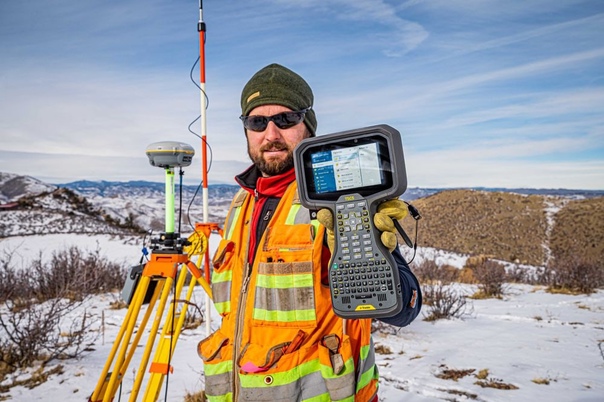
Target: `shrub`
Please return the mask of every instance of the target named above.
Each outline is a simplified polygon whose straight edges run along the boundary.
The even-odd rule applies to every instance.
[[[417,277],[420,283],[436,283],[441,282],[446,283],[450,283],[456,280],[458,275],[458,271],[456,268],[446,265],[439,265],[433,260],[424,260],[414,269],[414,273]]]
[[[434,321],[439,319],[460,318],[469,313],[466,297],[455,290],[452,286],[441,283],[427,284],[422,286],[423,305],[427,307],[427,314],[424,314],[424,320],[429,321]]]
[[[401,329],[401,327],[394,326],[383,322],[378,320],[374,320],[372,321],[371,332],[374,333],[376,332],[388,335],[397,335],[398,333]]]
[[[467,301],[465,297],[459,293],[450,285],[457,280],[459,273],[459,269],[446,265],[439,265],[433,260],[423,260],[414,271],[422,287],[422,300],[424,308],[428,310],[424,315],[426,321],[432,321],[445,318],[460,318],[467,313]]]
[[[27,367],[36,362],[46,363],[54,359],[72,358],[81,355],[99,334],[91,331],[91,321],[87,312],[72,314],[75,310],[80,308],[90,294],[113,290],[122,287],[126,271],[118,265],[110,262],[100,256],[99,250],[86,254],[74,246],[66,250],[54,253],[48,264],[43,262],[41,256],[32,262],[31,267],[15,268],[9,255],[0,256],[0,284],[2,308],[0,319],[0,367],[5,367],[8,372]]]
[[[592,294],[596,289],[604,287],[604,271],[602,268],[602,262],[595,259],[576,255],[572,255],[567,257],[555,259],[547,268],[545,272],[548,285],[548,290],[552,292],[563,292],[577,294]]]
[[[65,297],[73,299],[81,299],[88,295],[120,289],[123,285],[126,273],[124,268],[101,257],[99,250],[86,253],[76,247],[71,247],[65,250],[54,253],[48,263],[44,263],[41,255],[27,268],[15,269],[8,258],[0,266],[0,273],[2,296],[1,301],[11,300],[18,304],[18,300],[26,300],[33,298],[40,302],[59,297]]]
[[[16,292],[23,288],[27,279],[24,272],[16,270],[12,261],[12,252],[8,251],[4,251],[3,255],[0,258],[0,303],[4,302],[14,297]]]
[[[0,361],[13,369],[29,367],[36,361],[47,362],[57,358],[71,358],[79,356],[84,350],[88,343],[93,342],[97,335],[93,336],[90,330],[91,323],[88,315],[85,311],[76,318],[68,319],[68,315],[80,306],[82,302],[56,298],[41,304],[32,299],[24,304],[17,305],[10,301],[5,304],[9,314],[0,314],[0,328],[4,334],[0,343]]]
[[[504,295],[505,287],[504,287],[507,277],[505,267],[501,264],[491,260],[485,260],[473,268],[474,276],[478,284],[479,292],[472,296],[474,298],[485,298],[494,297],[499,298]]]

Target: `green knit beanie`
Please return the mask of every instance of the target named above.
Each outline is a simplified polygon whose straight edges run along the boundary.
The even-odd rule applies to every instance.
[[[241,96],[241,107],[243,116],[246,116],[256,107],[269,104],[274,104],[284,106],[294,111],[302,110],[312,106],[314,98],[311,88],[303,78],[291,70],[278,64],[270,64],[257,72],[247,83],[243,89]],[[304,122],[311,134],[311,136],[315,136],[317,125],[316,115],[313,108],[306,113]]]

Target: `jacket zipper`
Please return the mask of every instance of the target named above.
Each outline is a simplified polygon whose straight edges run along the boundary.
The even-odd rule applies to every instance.
[[[235,335],[233,347],[233,359],[232,363],[233,381],[233,401],[236,402],[240,391],[240,382],[238,376],[238,372],[237,363],[239,359],[242,337],[242,330],[244,325],[245,309],[247,301],[247,294],[248,286],[251,276],[251,267],[248,260],[246,262],[244,272],[244,277],[239,297],[235,327]],[[255,222],[250,222],[250,227],[247,234],[247,247],[249,247],[251,232],[251,225]],[[258,193],[256,189],[254,191],[254,207],[253,206],[251,216],[253,216],[253,209],[256,206],[256,202],[258,199]],[[247,260],[249,252],[249,248],[244,254]]]
[[[240,381],[239,383],[237,363],[239,359],[239,352],[241,347],[242,329],[243,328],[248,285],[250,280],[250,273],[251,271],[249,263],[246,263],[245,269],[246,275],[242,285],[237,311],[237,315],[235,331],[235,335],[233,355],[233,378],[234,382],[233,393],[233,401],[237,401],[240,387]]]

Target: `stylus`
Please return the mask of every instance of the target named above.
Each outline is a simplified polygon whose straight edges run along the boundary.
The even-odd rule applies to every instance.
[[[413,244],[401,225],[400,224],[397,219],[393,218],[392,219],[395,227],[404,240],[408,247],[413,248]]]

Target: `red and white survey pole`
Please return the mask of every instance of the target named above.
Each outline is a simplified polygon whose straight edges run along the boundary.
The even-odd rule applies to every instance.
[[[200,115],[201,129],[202,172],[202,190],[203,218],[201,227],[208,240],[211,233],[211,226],[209,225],[208,194],[208,169],[207,146],[207,107],[205,65],[205,41],[206,25],[203,19],[203,1],[199,0],[199,20],[198,24],[199,42],[199,58],[200,80],[200,99],[201,111]],[[205,316],[206,320],[206,333],[208,337],[211,332],[211,309],[210,305],[211,301],[210,297],[207,293],[205,302],[206,308]],[[206,250],[204,257],[204,276],[207,282],[210,283],[210,259],[209,250]]]

